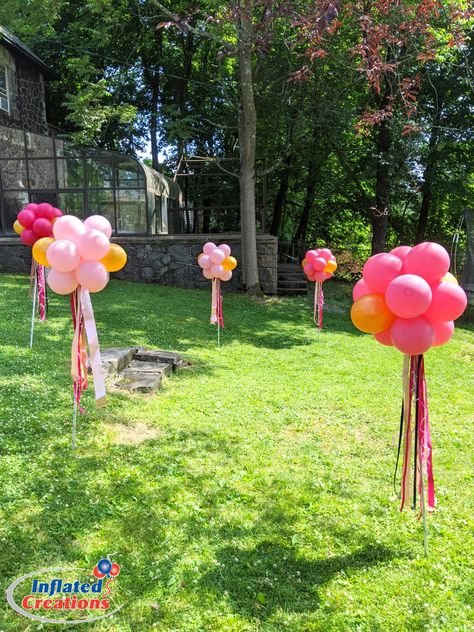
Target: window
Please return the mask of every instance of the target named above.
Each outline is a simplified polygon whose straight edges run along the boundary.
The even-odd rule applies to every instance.
[[[6,111],[9,115],[10,111],[9,95],[8,86],[7,70],[5,65],[0,65],[0,109]]]

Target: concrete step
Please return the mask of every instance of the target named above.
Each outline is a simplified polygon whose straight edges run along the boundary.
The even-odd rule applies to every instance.
[[[185,361],[184,361],[181,355],[177,353],[169,352],[158,350],[153,350],[139,349],[134,356],[134,360],[148,362],[166,363],[171,365],[173,371],[174,369],[190,365]]]
[[[123,373],[127,371],[133,371],[151,373],[160,373],[166,376],[170,375],[172,371],[172,365],[168,363],[159,362],[151,361],[153,362],[148,362],[141,360],[135,358],[128,367]]]
[[[278,264],[277,268],[278,272],[287,272],[298,271],[302,271],[302,266],[298,263],[294,263],[296,264]]]
[[[114,348],[101,350],[101,359],[106,377],[117,374],[129,365],[138,350],[136,347],[128,347],[126,348]]]
[[[163,376],[161,372],[150,372],[127,369],[120,374],[120,378],[114,383],[117,388],[131,392],[149,393],[154,392],[161,386]]]
[[[298,279],[280,280],[279,278],[278,283],[278,287],[293,287],[291,286],[299,287],[303,287],[307,288],[307,283],[306,279]]]

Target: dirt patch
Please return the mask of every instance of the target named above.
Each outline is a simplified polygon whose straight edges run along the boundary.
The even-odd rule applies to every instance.
[[[113,436],[114,443],[120,445],[137,445],[148,440],[154,439],[160,435],[161,433],[160,429],[149,426],[143,422],[137,422],[134,424],[125,424],[119,423],[111,424],[107,424],[107,430],[109,430]]]

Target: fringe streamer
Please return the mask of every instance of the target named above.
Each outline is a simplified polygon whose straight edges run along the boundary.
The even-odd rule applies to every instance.
[[[212,280],[211,312],[210,323],[213,324],[217,324],[220,328],[224,328],[223,307],[222,308],[223,303],[222,294],[220,284],[220,279],[214,278]]]
[[[88,385],[87,360],[87,352],[84,328],[84,321],[81,307],[80,296],[81,289],[79,286],[70,296],[71,309],[74,331],[71,354],[71,373],[74,384],[74,400],[75,404],[81,413],[85,412],[80,402],[83,391],[87,389]]]
[[[316,282],[315,286],[314,299],[314,321],[319,329],[322,329],[323,325],[323,315],[324,297],[323,290],[321,282]]]
[[[99,342],[90,295],[88,290],[81,288],[80,293],[80,303],[82,311],[86,336],[89,349],[89,364],[91,368],[93,377],[96,405],[98,408],[106,406],[106,399],[105,378],[101,360]]]
[[[46,294],[45,273],[45,268],[41,265],[37,265],[36,270],[37,277],[38,297],[39,319],[42,323],[46,320],[47,314],[47,298]]]

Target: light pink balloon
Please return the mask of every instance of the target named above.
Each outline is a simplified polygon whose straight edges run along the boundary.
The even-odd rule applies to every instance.
[[[312,263],[317,257],[318,259],[318,251],[314,250],[308,250],[305,256],[305,259],[309,262],[307,263]]]
[[[407,255],[412,249],[411,247],[402,245],[395,248],[390,251],[390,254],[397,256],[400,260],[404,261]]]
[[[318,252],[318,256],[323,258],[326,262],[330,260],[332,254],[329,248],[320,248]]]
[[[90,292],[94,293],[103,290],[107,284],[108,280],[107,270],[101,262],[97,261],[93,261],[83,260],[76,269],[75,272],[76,278],[79,284]]]
[[[77,288],[78,282],[74,273],[75,272],[62,272],[52,269],[47,276],[47,282],[52,291],[58,294],[63,295],[69,294]]]
[[[215,264],[211,266],[211,271],[214,277],[216,277],[220,278],[221,275],[224,270],[223,266],[220,264]]]
[[[213,279],[214,276],[210,268],[205,268],[207,269],[203,269],[203,274],[205,278],[210,280]]]
[[[76,246],[72,241],[61,239],[53,242],[48,248],[46,254],[48,261],[53,269],[59,272],[71,272],[80,264],[80,256]]]
[[[98,261],[108,254],[110,247],[110,243],[108,237],[102,232],[96,229],[90,229],[83,233],[76,242],[78,251],[81,257],[88,260]]]
[[[327,272],[321,271],[316,271],[313,276],[315,281],[322,282],[329,279],[332,275],[332,274]]]
[[[392,341],[396,348],[404,354],[417,355],[425,353],[433,345],[435,337],[435,331],[433,325],[425,318],[422,316],[411,319],[396,318],[391,327],[390,332]]]
[[[404,318],[414,318],[421,315],[427,310],[431,303],[432,295],[431,289],[427,282],[420,276],[412,274],[402,274],[394,279],[387,287],[385,294],[385,300],[388,307],[395,315]]]
[[[380,253],[369,258],[366,262],[363,268],[363,278],[372,293],[384,293],[387,286],[400,272],[402,267],[402,263],[400,259],[392,254],[384,253]]]
[[[206,242],[208,243],[204,244],[203,249],[204,254],[210,256],[215,248],[216,248],[216,244],[215,244],[212,242]]]
[[[211,266],[212,262],[209,256],[205,254],[201,254],[198,259],[198,263],[201,268],[205,269]]]
[[[452,338],[454,331],[454,321],[448,321],[446,322],[433,324],[435,332],[435,338],[433,346],[440,346],[448,342]]]
[[[368,287],[364,280],[365,279],[361,279],[354,285],[352,293],[354,302],[363,296],[371,293],[371,291]]]
[[[424,316],[434,323],[440,323],[452,320],[456,320],[465,310],[467,303],[467,297],[463,289],[459,286],[449,282],[443,282],[432,286],[432,299],[431,304],[424,314]]]
[[[315,271],[319,272],[323,271],[327,263],[326,259],[322,257],[317,257],[311,262]]]
[[[220,279],[223,281],[229,281],[232,277],[232,271],[230,270],[225,270],[225,268],[221,274]]]
[[[315,280],[314,273],[315,275],[314,269],[313,272],[308,274],[307,275],[308,280],[312,282],[316,281]]]
[[[433,242],[424,242],[413,247],[406,257],[404,263],[404,271],[407,273],[416,274],[422,277],[431,285],[440,282],[441,280],[449,270],[450,260],[448,253],[441,245]]]
[[[229,245],[225,244],[221,244],[217,247],[225,253],[225,257],[227,257],[231,255],[231,249]]]
[[[213,263],[216,264],[221,264],[224,260],[226,257],[224,251],[218,248],[215,248],[211,254],[210,257]]]
[[[53,234],[56,239],[65,239],[76,243],[79,238],[86,230],[81,220],[75,216],[69,215],[64,215],[57,218],[53,226]]]
[[[375,339],[376,340],[380,343],[385,346],[393,346],[393,344],[390,333],[390,329],[388,329],[381,332],[374,334],[373,335]]]
[[[86,218],[83,222],[87,229],[93,229],[98,230],[102,232],[110,239],[112,234],[112,227],[108,219],[100,215],[93,215]]]
[[[306,263],[303,269],[306,275],[310,275],[314,274],[315,271],[312,263]]]

